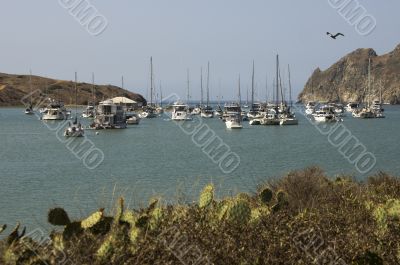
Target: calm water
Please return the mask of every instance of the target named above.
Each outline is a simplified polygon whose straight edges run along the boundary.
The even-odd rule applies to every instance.
[[[1,205],[0,224],[5,223],[11,226],[19,220],[30,229],[41,227],[48,228],[46,221],[47,210],[51,207],[58,206],[65,207],[72,217],[79,218],[99,207],[111,208],[117,196],[124,195],[130,205],[139,206],[145,204],[151,196],[161,195],[169,201],[175,202],[181,199],[188,201],[194,200],[204,184],[213,181],[217,186],[220,196],[241,191],[253,191],[259,183],[269,177],[281,175],[290,170],[299,169],[312,165],[319,165],[331,176],[343,173],[353,174],[359,178],[363,178],[349,162],[333,147],[329,143],[326,136],[320,134],[305,117],[299,114],[300,126],[289,127],[267,127],[261,126],[249,127],[247,122],[243,130],[228,131],[219,119],[212,119],[205,121],[209,126],[240,158],[240,166],[230,174],[224,174],[217,165],[210,160],[174,122],[164,118],[142,120],[140,126],[132,126],[125,130],[101,131],[96,135],[94,131],[86,131],[87,136],[105,155],[104,161],[94,170],[87,169],[81,160],[77,159],[57,138],[54,132],[50,130],[35,116],[24,115],[22,109],[14,108],[0,108],[0,199]],[[386,119],[362,120],[346,117],[343,124],[377,157],[377,163],[372,172],[383,170],[396,174],[400,173],[400,106],[386,106]]]

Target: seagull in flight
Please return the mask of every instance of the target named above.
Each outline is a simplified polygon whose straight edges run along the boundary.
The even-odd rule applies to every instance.
[[[339,36],[343,36],[344,38],[344,34],[340,33],[338,33],[334,35],[329,32],[325,33],[333,39],[335,39]]]

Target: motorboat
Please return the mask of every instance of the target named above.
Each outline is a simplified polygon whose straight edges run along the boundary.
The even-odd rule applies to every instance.
[[[210,106],[205,106],[205,107],[201,109],[201,117],[204,118],[213,118],[214,116],[214,112],[212,107]]]
[[[53,100],[46,108],[42,114],[42,120],[64,120],[69,119],[71,112],[66,109],[63,102]]]
[[[225,120],[225,122],[227,129],[241,129],[243,128],[242,123],[242,121],[240,113],[236,113],[238,114],[228,116]]]
[[[189,111],[189,106],[179,101],[173,104],[172,107],[173,108],[172,113],[171,119],[176,121],[180,121],[191,120],[191,115]]]

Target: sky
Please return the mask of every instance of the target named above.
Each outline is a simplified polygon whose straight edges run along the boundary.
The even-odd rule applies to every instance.
[[[188,0],[114,0],[43,0],[39,1],[17,0],[2,0],[0,21],[0,73],[27,74],[31,68],[33,74],[72,81],[77,70],[79,81],[91,82],[91,72],[95,73],[97,84],[121,85],[121,76],[124,76],[125,88],[147,96],[150,80],[150,56],[154,62],[154,78],[158,89],[161,83],[164,96],[174,93],[186,98],[187,72],[189,68],[191,99],[200,99],[200,69],[205,70],[210,61],[210,93],[213,100],[220,94],[226,99],[236,99],[238,79],[241,75],[242,99],[251,85],[252,60],[255,62],[256,99],[265,99],[267,79],[270,98],[275,70],[275,56],[279,53],[282,76],[287,79],[287,64],[291,69],[291,80],[294,97],[299,93],[315,68],[326,69],[346,54],[358,48],[374,48],[379,55],[393,50],[400,42],[400,20],[398,16],[400,1],[396,0],[377,1],[373,0],[351,0],[365,8],[365,12],[376,20],[376,27],[369,35],[360,35],[355,26],[348,23],[331,4],[344,0],[204,0],[200,1]],[[82,1],[96,8],[99,21],[107,21],[107,27],[98,35],[89,34],[87,25],[82,25],[66,7],[68,1],[73,4]],[[344,33],[345,37],[333,40],[326,35],[327,31]]]

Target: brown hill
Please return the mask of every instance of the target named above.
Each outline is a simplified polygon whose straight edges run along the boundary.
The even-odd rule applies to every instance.
[[[336,63],[323,72],[318,67],[307,82],[303,90],[299,95],[299,100],[303,102],[311,100],[324,101],[344,101],[342,102],[356,101],[360,102],[369,97],[371,100],[378,99],[382,90],[382,97],[384,102],[389,102],[393,104],[400,104],[400,44],[392,52],[379,56],[376,53],[373,49],[358,49],[342,58]],[[367,94],[368,80],[368,61],[371,57],[371,91]]]
[[[0,106],[16,106],[23,105],[21,100],[30,93],[29,75],[15,75],[0,73]],[[75,104],[75,97],[74,82],[72,81],[57,80],[38,76],[32,76],[32,91],[40,90],[41,95],[52,98],[64,101],[67,104]],[[142,95],[130,92],[119,87],[110,85],[95,85],[95,96],[97,102],[109,98],[117,96],[123,96],[144,104],[147,102]],[[77,83],[78,93],[78,105],[85,105],[93,99],[92,94],[92,84],[84,83]]]

